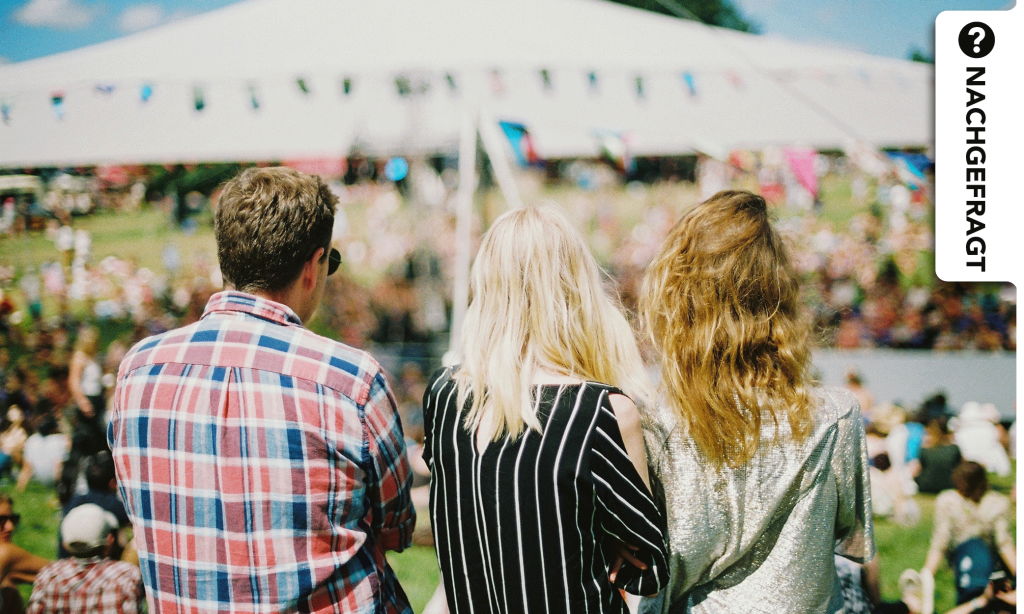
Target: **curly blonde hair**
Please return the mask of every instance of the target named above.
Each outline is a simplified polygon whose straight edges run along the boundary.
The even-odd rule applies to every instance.
[[[465,426],[495,441],[504,436],[515,439],[528,427],[540,432],[532,391],[535,372],[539,369],[562,375],[614,385],[633,398],[641,407],[650,402],[651,388],[639,351],[634,331],[602,283],[600,269],[579,233],[558,209],[548,206],[532,206],[508,211],[497,219],[485,235],[473,266],[470,291],[472,296],[463,325],[458,352],[461,365],[454,375],[460,407],[466,408]]]
[[[798,308],[799,283],[782,238],[769,221],[766,202],[758,195],[744,191],[722,191],[690,210],[676,223],[645,274],[640,299],[641,319],[661,361],[662,384],[668,400],[699,449],[717,466],[740,467],[758,451],[763,415],[768,414],[777,426],[781,417],[788,421],[795,441],[806,439],[812,427],[809,373],[809,329]]]

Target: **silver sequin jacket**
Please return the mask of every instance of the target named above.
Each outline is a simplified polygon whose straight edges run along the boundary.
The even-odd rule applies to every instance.
[[[643,600],[641,614],[672,613],[835,613],[843,609],[833,553],[861,563],[870,560],[875,554],[865,436],[859,405],[851,393],[839,388],[819,388],[813,392],[819,401],[813,431],[803,443],[794,443],[786,419],[777,426],[768,415],[763,421],[761,442],[772,440],[778,427],[778,444],[762,444],[753,460],[738,468],[715,468],[701,454],[668,408],[645,417],[645,437],[650,465],[662,484],[656,494],[663,506],[668,527],[670,580],[666,589],[656,597]]]

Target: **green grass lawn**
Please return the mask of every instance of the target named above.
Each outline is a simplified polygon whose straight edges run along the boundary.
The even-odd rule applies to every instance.
[[[0,487],[0,491],[7,493],[15,499],[15,511],[21,514],[22,519],[14,537],[14,543],[37,555],[53,560],[57,553],[57,533],[61,518],[55,490],[32,482],[23,494],[15,492],[10,484]],[[416,612],[420,612],[432,595],[439,581],[439,573],[434,548],[415,546],[400,553],[389,553],[388,558],[401,581]],[[31,592],[31,586],[23,584],[20,589],[26,604]]]
[[[183,232],[170,223],[168,216],[155,207],[147,207],[135,212],[117,212],[100,210],[90,215],[74,218],[72,225],[76,230],[84,229],[89,231],[92,239],[92,262],[97,262],[110,255],[135,261],[140,267],[147,267],[155,271],[162,271],[162,249],[169,244],[177,246],[184,260],[188,255],[203,252],[216,262],[216,249],[212,226],[201,222],[191,234]],[[30,232],[17,237],[6,237],[0,240],[0,262],[20,268],[30,264],[36,266],[44,262],[59,260],[59,254],[53,242],[43,232]]]
[[[907,528],[883,519],[875,521],[876,542],[881,562],[883,598],[889,600],[899,599],[898,578],[904,569],[911,568],[919,569],[924,561],[931,535],[934,496],[918,495],[915,499],[921,507],[922,514],[920,523],[916,527]],[[10,487],[2,489],[15,497],[17,511],[22,515],[22,521],[15,535],[14,542],[34,553],[52,559],[56,554],[56,534],[60,519],[54,490],[32,483],[25,493],[12,493]],[[439,572],[433,548],[415,546],[401,553],[389,553],[389,560],[407,593],[415,611],[419,613],[432,595],[439,581]],[[955,605],[955,594],[951,572],[944,564],[936,577],[935,612],[943,613]],[[1015,481],[1015,468],[1013,474],[1005,478],[990,476],[993,489],[1008,494]],[[1011,526],[1015,535],[1016,509],[1014,504],[1011,513]],[[32,587],[22,586],[22,593],[26,603]]]

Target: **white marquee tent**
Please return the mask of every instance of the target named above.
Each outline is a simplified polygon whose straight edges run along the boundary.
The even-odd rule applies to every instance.
[[[355,146],[368,153],[455,152],[466,115],[520,122],[529,129],[539,155],[546,158],[598,155],[600,132],[623,135],[635,155],[658,155],[794,144],[837,149],[856,141],[876,147],[926,146],[932,139],[932,66],[714,28],[598,0],[247,0],[218,10],[80,50],[0,67],[0,167],[189,161],[264,160],[345,155]]]

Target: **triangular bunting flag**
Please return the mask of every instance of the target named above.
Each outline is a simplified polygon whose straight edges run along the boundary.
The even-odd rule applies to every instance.
[[[51,94],[51,102],[54,113],[57,119],[59,120],[63,119],[64,113],[64,91],[56,91]]]
[[[540,160],[536,153],[531,136],[525,126],[520,123],[504,121],[500,121],[499,124],[508,140],[516,157],[518,164],[523,167],[538,163]]]
[[[683,80],[686,86],[691,97],[697,97],[697,92],[694,77],[691,72],[683,72]]]

